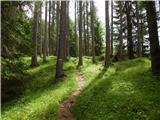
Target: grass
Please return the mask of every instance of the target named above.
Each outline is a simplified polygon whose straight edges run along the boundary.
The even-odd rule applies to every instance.
[[[71,110],[76,118],[79,120],[160,120],[160,77],[155,77],[151,75],[150,68],[150,61],[145,58],[141,58],[114,63],[108,68],[103,68],[102,63],[92,64],[90,57],[84,57],[84,64],[81,68],[83,75],[84,79],[86,82],[86,88],[78,98]],[[61,82],[55,83],[55,77],[54,79],[55,71],[55,64],[56,60],[55,57],[49,57],[47,63],[42,63],[42,59],[38,58],[40,65],[39,67],[31,68],[29,67],[30,63],[30,58],[25,56],[24,61],[28,67],[27,71],[28,75],[25,81],[25,88],[20,97],[15,100],[2,104],[2,111],[1,116],[3,120],[58,120],[58,112],[61,101],[65,99],[71,92],[75,90],[77,86],[75,69],[76,67],[77,61],[75,58],[71,58],[68,62],[65,63],[64,70],[67,76],[62,79],[58,79]]]
[[[103,69],[102,65],[98,63],[95,65],[91,64],[90,59],[85,59],[85,65],[81,68],[84,74],[84,78],[88,86],[86,88],[78,98],[75,104],[71,110],[77,119],[78,120],[160,120],[160,77],[155,77],[151,75],[150,68],[150,61],[145,58],[138,58],[140,59],[129,60],[115,63],[108,68]]]
[[[56,83],[54,83],[55,79],[54,77],[55,73],[55,64],[56,60],[55,57],[49,57],[47,63],[42,63],[42,59],[38,58],[40,65],[39,67],[31,68],[29,67],[28,68],[27,73],[30,75],[26,78],[27,82],[24,90],[22,96],[21,96],[15,100],[2,104],[2,111],[1,116],[3,120],[42,120],[40,119],[47,120],[57,120],[57,116],[59,108],[60,102],[68,96],[72,91],[76,89],[77,85],[76,80],[76,74],[75,69],[76,63],[74,58],[72,58],[67,62],[65,63],[64,70],[67,76],[68,77],[62,78],[60,82]],[[25,56],[24,61],[28,67],[29,65],[30,65],[30,58]]]

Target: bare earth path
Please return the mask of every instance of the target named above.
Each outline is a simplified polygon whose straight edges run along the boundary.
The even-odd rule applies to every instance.
[[[85,80],[84,82],[82,74],[79,69],[77,71],[77,75],[78,87],[76,91],[72,93],[73,94],[69,96],[66,100],[61,103],[59,113],[59,120],[75,120],[75,119],[71,112],[70,111],[71,106],[75,103],[76,97],[80,95],[81,92],[85,86]]]

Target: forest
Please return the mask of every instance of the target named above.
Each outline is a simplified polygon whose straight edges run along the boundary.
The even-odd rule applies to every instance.
[[[160,120],[160,0],[146,1],[140,1],[132,0],[125,1],[111,0],[107,1],[103,0],[57,0],[21,1],[2,1],[0,2],[1,6],[1,119],[6,120]]]

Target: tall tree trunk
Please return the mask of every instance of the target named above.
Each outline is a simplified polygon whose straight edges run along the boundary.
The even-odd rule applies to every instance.
[[[86,10],[85,12],[86,8],[85,10],[86,5],[84,4],[87,2],[84,2],[83,5],[83,32],[84,44],[83,43],[84,47],[84,51],[83,54],[86,55],[86,31],[85,27],[86,23],[86,19],[85,14],[86,16]]]
[[[109,28],[110,30],[109,21],[109,1],[105,1],[105,12],[106,26],[106,45],[105,58],[105,66],[108,66],[110,63],[110,32]]]
[[[79,1],[79,59],[78,66],[79,66],[83,65],[83,61],[82,52],[82,1]]]
[[[63,50],[64,50],[63,53],[64,55],[63,56],[64,58],[62,59],[66,60],[67,58],[67,0],[66,3],[66,13],[64,15],[65,21],[64,19],[65,25],[63,28],[66,33],[64,34],[66,35],[63,43],[64,43]]]
[[[110,53],[112,57],[113,55],[113,1],[111,1],[111,52]]]
[[[75,34],[76,46],[77,50],[76,48],[76,56],[78,56],[78,50],[77,46],[78,46],[77,33],[77,16],[76,18],[77,14],[77,1],[75,1],[75,27],[74,25],[75,29]]]
[[[133,48],[132,33],[132,23],[131,19],[132,21],[131,16],[132,2],[128,1],[126,1],[127,5],[127,31],[128,35],[127,33],[127,38],[128,46],[127,44],[128,53],[128,57],[129,59],[133,59],[134,57]]]
[[[53,31],[51,32],[55,33],[55,1],[52,1],[52,29]],[[52,39],[52,55],[55,55],[55,34]]]
[[[60,3],[61,2],[57,1],[56,14],[56,55],[58,55],[59,43],[59,22],[60,12],[59,14],[60,8]]]
[[[145,2],[147,14],[147,19],[149,31],[150,48],[151,58],[151,63],[152,71],[154,75],[160,75],[160,49],[158,37],[158,33],[157,20],[156,15],[155,2],[153,1],[147,1]]]
[[[69,35],[69,1],[67,1],[67,9],[66,13],[67,11],[66,16],[66,18],[67,22],[66,20],[67,27],[66,25],[67,31],[66,29],[67,34],[66,32],[67,37],[66,42],[66,57],[67,57],[71,56],[69,54],[69,38],[70,40]]]
[[[47,48],[47,2],[45,2],[45,30],[44,37],[44,41],[43,46],[44,44],[43,49],[43,62],[46,62]]]
[[[42,40],[43,42],[42,36],[43,32],[42,25],[42,10],[43,2],[40,2],[40,22],[39,27],[40,39],[39,37],[40,41],[39,39],[40,48],[39,49],[40,57],[42,57],[42,51],[43,53],[42,48]]]
[[[91,26],[92,40],[92,62],[95,63],[96,62],[95,57],[95,40],[94,36],[95,38],[94,34],[95,36],[94,31],[94,1],[91,1],[91,5],[90,3],[91,7],[90,6],[91,10]]]
[[[64,28],[66,27],[66,19],[65,21],[66,17],[66,10],[67,2],[65,1],[61,1],[61,5],[60,16],[60,31],[59,42],[59,46],[57,59],[56,70],[56,76],[54,77],[59,78],[64,76],[63,65],[63,61],[64,55],[63,57],[64,53],[63,54],[64,50],[64,42],[66,39],[66,32]]]
[[[87,38],[86,45],[86,52],[88,56],[89,54],[89,38],[90,40],[89,35],[89,19],[87,18],[89,18],[88,5],[88,1],[86,1],[86,20],[87,28],[86,35],[87,33],[87,37],[86,40]]]
[[[39,6],[39,2],[35,2],[34,15],[33,29],[32,33],[33,31],[32,36],[32,46],[33,50],[31,62],[31,66],[38,66],[37,55],[37,39],[38,27],[39,13],[39,8],[38,10]]]
[[[51,39],[51,1],[49,1],[49,17],[48,30],[48,35],[49,49],[49,55],[53,54],[52,53],[52,44],[53,46]]]
[[[139,21],[139,10],[138,1],[136,1],[136,11],[137,25],[137,37],[138,43],[137,56],[140,57],[142,56],[142,46],[141,33],[142,35]]]
[[[119,48],[119,52],[120,60],[124,59],[123,58],[123,54],[122,56],[123,52],[122,54],[123,50],[123,34],[122,27],[123,23],[122,18],[123,14],[122,7],[122,2],[124,1],[119,1],[120,3],[120,39]]]
[[[141,35],[140,33],[140,35],[142,43],[141,42],[142,54],[143,57],[144,53],[144,48],[143,50],[144,46],[143,48],[144,40],[143,36],[144,37],[143,25],[144,27],[143,23],[144,25],[143,19],[141,19],[140,30]]]

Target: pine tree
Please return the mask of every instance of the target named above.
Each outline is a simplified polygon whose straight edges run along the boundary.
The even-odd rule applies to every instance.
[[[34,15],[33,28],[32,33],[33,31],[32,36],[32,46],[33,50],[31,62],[31,66],[38,66],[37,55],[37,40],[38,28],[39,14],[39,4],[40,6],[39,2],[35,2]]]
[[[94,26],[94,20],[95,18],[94,13],[95,15],[94,6],[94,1],[91,1],[90,4],[91,18],[91,28],[92,42],[92,62],[95,63],[96,62],[95,57],[95,39]]]
[[[108,66],[110,63],[110,32],[109,19],[109,1],[105,1],[105,13],[106,17],[105,15],[106,23],[106,45],[105,58],[105,66]]]
[[[151,63],[152,71],[154,75],[160,75],[160,49],[158,37],[158,32],[156,12],[155,6],[155,2],[153,1],[149,1],[145,2],[145,3],[147,14],[147,19],[149,31],[150,48],[151,58]]]
[[[79,66],[83,65],[83,59],[82,46],[82,1],[79,1],[79,59],[78,66]]]
[[[60,31],[59,42],[58,53],[56,67],[56,76],[54,77],[59,78],[64,76],[63,66],[64,54],[64,41],[66,41],[66,32],[65,30],[67,29],[63,29],[66,27],[66,18],[67,14],[66,16],[67,11],[66,13],[67,7],[67,2],[65,1],[61,1],[61,5],[60,16]]]

